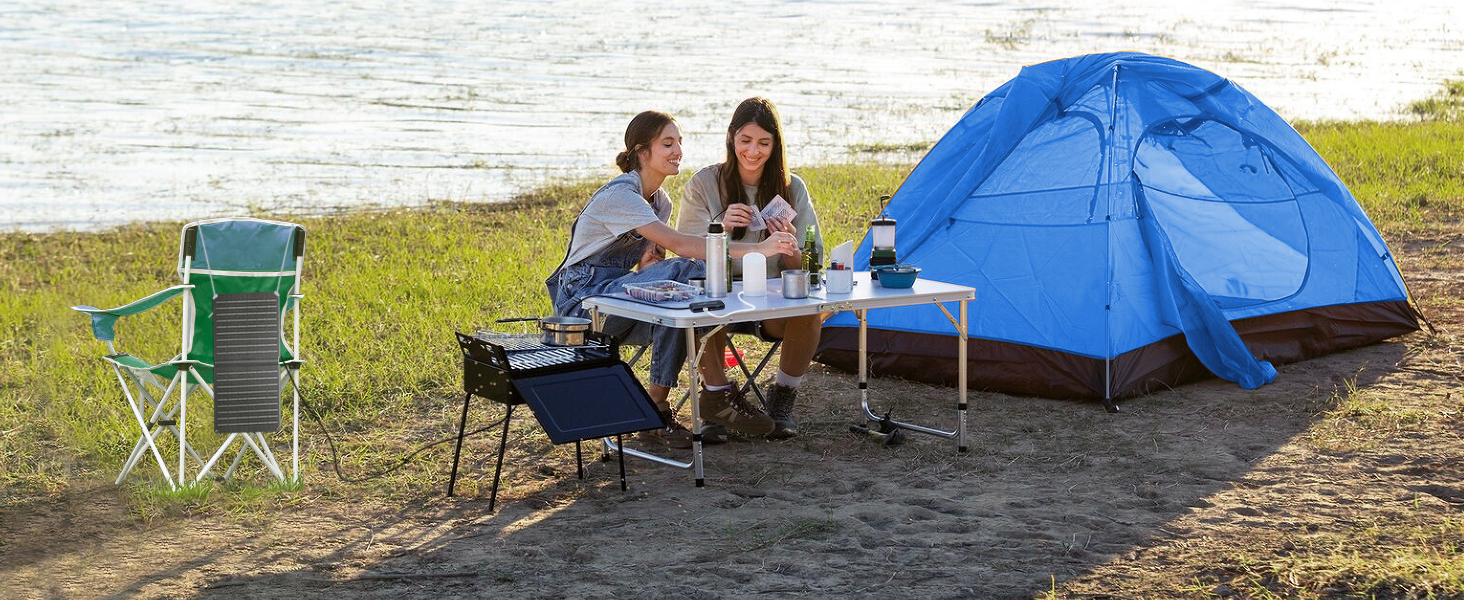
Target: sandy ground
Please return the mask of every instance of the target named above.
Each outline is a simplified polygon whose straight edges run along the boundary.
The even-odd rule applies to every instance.
[[[619,491],[614,462],[590,461],[587,480],[574,478],[572,449],[530,440],[513,446],[497,514],[487,512],[489,436],[475,437],[467,451],[472,459],[457,498],[444,498],[446,463],[427,465],[437,489],[422,489],[417,500],[394,504],[312,496],[265,523],[218,514],[143,522],[127,510],[124,490],[100,480],[0,512],[0,598],[699,598],[1033,598],[1056,588],[1062,597],[1208,597],[1236,575],[1233,552],[1272,557],[1313,535],[1406,520],[1431,523],[1460,518],[1464,503],[1464,397],[1458,364],[1464,348],[1454,333],[1463,320],[1464,277],[1448,266],[1464,254],[1464,242],[1452,238],[1414,240],[1400,249],[1415,295],[1441,333],[1424,333],[1282,368],[1276,382],[1251,393],[1215,380],[1124,401],[1121,414],[1107,414],[1096,404],[972,393],[969,453],[957,453],[954,441],[916,434],[894,448],[847,432],[858,402],[850,376],[815,369],[800,405],[804,435],[789,441],[738,441],[708,448],[706,488],[695,488],[690,472],[629,460],[629,492]],[[880,379],[872,385],[871,398],[904,420],[951,427],[956,395],[949,389]],[[1416,409],[1421,419],[1366,432],[1340,450],[1325,441],[1339,396],[1382,400],[1395,410]]]

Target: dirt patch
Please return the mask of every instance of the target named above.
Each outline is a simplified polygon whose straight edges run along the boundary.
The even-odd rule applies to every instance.
[[[214,514],[144,520],[129,512],[125,489],[102,481],[0,511],[0,596],[7,598],[262,598],[295,597],[408,598],[738,598],[759,595],[817,598],[1034,598],[1055,591],[1059,597],[1210,597],[1292,589],[1258,564],[1342,550],[1363,555],[1417,546],[1418,540],[1394,539],[1413,522],[1423,529],[1464,519],[1464,397],[1458,365],[1464,346],[1453,333],[1462,324],[1459,239],[1410,240],[1404,266],[1416,298],[1439,330],[1283,367],[1275,383],[1250,392],[1213,380],[1125,401],[1121,414],[1106,414],[1098,404],[971,394],[970,452],[958,453],[953,441],[919,434],[891,448],[847,432],[859,400],[851,377],[815,369],[800,399],[801,436],[784,442],[738,441],[707,449],[707,487],[694,487],[690,472],[629,460],[629,492],[620,492],[614,464],[587,450],[587,479],[575,479],[572,447],[551,448],[540,438],[515,439],[497,514],[487,513],[489,436],[474,439],[466,450],[472,460],[456,498],[444,498],[446,462],[420,465],[435,489],[419,489],[415,502],[362,504],[360,496],[310,496],[308,488],[330,481],[327,470],[308,471],[306,499],[264,520]],[[953,390],[882,379],[871,384],[871,400],[903,419],[948,428],[954,425]],[[1335,587],[1310,592],[1348,598],[1355,583],[1340,575]]]

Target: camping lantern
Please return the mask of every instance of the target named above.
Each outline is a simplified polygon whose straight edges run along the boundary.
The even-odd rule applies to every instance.
[[[886,251],[893,253],[895,249],[895,230],[896,220],[885,217],[872,220],[870,225],[873,236],[873,247],[876,252],[881,251]]]
[[[896,220],[886,217],[882,211],[879,217],[870,221],[870,228],[873,238],[872,250],[870,262],[873,277],[877,279],[877,272],[873,269],[878,266],[898,264],[895,249],[895,232]],[[881,196],[882,205],[889,200],[890,196]]]

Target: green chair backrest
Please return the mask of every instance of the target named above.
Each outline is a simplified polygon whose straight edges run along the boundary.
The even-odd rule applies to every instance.
[[[305,227],[290,223],[249,218],[220,218],[193,222],[184,227],[179,252],[178,271],[182,280],[195,286],[191,291],[193,313],[184,317],[191,322],[192,332],[188,358],[210,364],[214,362],[213,310],[215,297],[220,294],[248,292],[273,292],[278,295],[281,317],[293,308],[289,295],[298,293],[305,238]],[[294,359],[288,348],[281,339],[281,361]],[[212,381],[212,370],[205,369],[202,373],[206,381]]]

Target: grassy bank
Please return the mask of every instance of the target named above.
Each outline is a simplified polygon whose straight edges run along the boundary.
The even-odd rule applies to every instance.
[[[336,441],[352,451],[343,468],[361,470],[393,462],[376,436],[395,436],[380,424],[409,422],[457,393],[457,366],[450,333],[485,327],[498,317],[548,314],[541,281],[563,255],[566,227],[598,181],[547,186],[506,205],[444,204],[422,209],[375,211],[337,216],[295,218],[310,229],[305,308],[309,328],[304,352],[313,360],[304,383],[308,401],[339,432]],[[155,223],[94,234],[6,234],[0,237],[0,429],[0,481],[8,498],[58,489],[79,478],[99,477],[131,451],[131,417],[118,397],[115,382],[96,357],[105,349],[89,335],[85,317],[66,308],[72,305],[117,306],[169,285],[180,223]],[[1301,123],[1298,128],[1349,185],[1386,235],[1458,225],[1464,206],[1464,171],[1456,150],[1464,146],[1464,123],[1438,121],[1422,123]],[[896,189],[910,165],[825,165],[800,170],[817,197],[828,240],[861,239],[867,220],[878,211],[878,197]],[[175,352],[176,305],[121,321],[118,350],[159,359]],[[678,197],[684,175],[667,185]]]
[[[129,485],[138,515],[229,512],[261,519],[261,508],[332,499],[356,503],[410,503],[439,493],[450,445],[436,445],[404,468],[391,470],[417,450],[455,430],[460,397],[460,370],[451,332],[475,330],[501,317],[547,314],[541,280],[561,258],[569,223],[599,181],[548,186],[503,205],[441,204],[429,208],[293,218],[311,231],[306,270],[305,398],[324,426],[308,421],[304,429],[306,487],[303,491],[263,489],[251,483],[181,495],[158,494],[152,482]],[[131,417],[111,375],[97,358],[105,348],[90,336],[85,317],[66,308],[72,305],[118,306],[170,285],[180,223],[157,223],[94,234],[0,234],[0,509],[36,502],[73,488],[107,486],[136,439]],[[1464,229],[1464,122],[1443,118],[1415,123],[1301,123],[1296,125],[1349,186],[1397,250],[1402,239],[1421,231],[1457,233]],[[892,193],[911,165],[854,164],[800,168],[816,198],[829,242],[860,238],[881,194]],[[175,352],[177,303],[120,322],[118,349],[157,360]],[[1298,566],[1266,556],[1243,556],[1268,578],[1303,577],[1292,590],[1323,588],[1329,568],[1354,567],[1361,548],[1343,546],[1310,555],[1324,564]],[[1450,584],[1427,583],[1444,598],[1464,595],[1457,559],[1434,553],[1435,547],[1457,551],[1458,523],[1447,523],[1421,562],[1454,578]],[[1363,412],[1347,407],[1345,398],[1327,409],[1329,428],[1348,420],[1367,430],[1391,407],[1384,403]],[[1379,540],[1434,536],[1434,524],[1383,523]],[[1379,576],[1403,578],[1402,587],[1431,576],[1410,564]],[[207,413],[198,402],[193,431],[201,436],[208,430]],[[526,443],[547,447],[547,440],[526,428]],[[678,197],[685,175],[666,186]],[[257,482],[260,473],[250,470],[240,479]],[[154,472],[144,461],[144,478]]]

